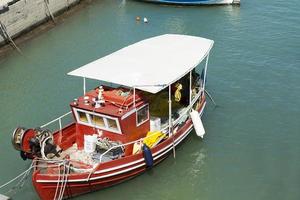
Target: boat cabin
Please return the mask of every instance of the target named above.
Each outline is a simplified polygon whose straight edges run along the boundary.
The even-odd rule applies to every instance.
[[[70,104],[74,117],[76,120],[76,140],[78,147],[80,150],[84,148],[84,135],[92,135],[96,134],[98,137],[107,138],[113,141],[118,141],[122,143],[127,143],[146,136],[150,129],[149,105],[145,98],[144,99],[141,92],[136,92],[135,97],[132,90],[123,87],[113,88],[100,86],[88,92],[84,95],[75,100]],[[125,154],[129,154],[131,153],[128,149]]]
[[[133,88],[134,89],[119,86],[115,88],[101,85],[87,92],[82,96],[73,100],[70,104],[73,115],[76,122],[76,142],[78,150],[83,150],[85,138],[87,135],[99,138],[106,138],[110,141],[116,141],[120,144],[124,144],[136,141],[147,136],[147,134],[160,131],[169,126],[169,93],[172,102],[171,109],[171,116],[173,122],[185,115],[187,116],[180,121],[184,122],[188,116],[187,108],[196,95],[200,90],[203,80],[195,70],[193,70],[174,83],[157,93],[153,94]],[[124,155],[132,155],[134,150],[133,144],[125,146]],[[168,133],[168,129],[164,129],[164,133]]]

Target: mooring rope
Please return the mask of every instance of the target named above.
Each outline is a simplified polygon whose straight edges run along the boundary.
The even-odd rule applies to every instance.
[[[0,186],[0,190],[1,189],[5,187],[19,178],[24,175],[27,175],[33,167],[33,164],[31,164],[29,168],[17,176],[6,183]]]
[[[70,163],[69,163],[66,165],[64,166],[68,169],[67,170],[65,174],[65,178],[63,180],[63,185],[60,199],[58,200],[62,200],[64,195],[65,189],[67,184],[68,178],[68,176],[70,172]]]
[[[217,105],[212,97],[209,92],[205,89],[206,90],[204,90],[206,94],[207,94],[209,98],[213,103],[216,107]]]
[[[17,184],[16,184],[10,189],[4,194],[8,194],[16,191],[16,189],[19,189],[23,187],[25,183],[25,181],[28,177],[32,169],[39,166],[38,164],[34,164],[37,163],[34,161],[44,161],[44,162],[53,164],[53,162],[53,161],[47,161],[40,159],[36,159],[31,163],[30,167],[23,172],[18,175],[12,179],[0,186],[0,190],[1,189],[9,185],[18,179],[20,179]],[[56,167],[60,167],[62,164],[66,165],[63,163],[62,162],[64,161],[54,161],[54,162],[56,165],[54,166],[48,166],[48,168]],[[61,200],[63,197],[63,193],[60,192],[60,195],[59,200]],[[70,168],[68,171],[69,174],[70,170]],[[66,182],[64,185],[65,188],[66,184]],[[64,190],[63,191],[64,193]]]
[[[67,185],[68,175],[70,172],[70,163],[66,164],[64,161],[63,166],[63,172],[64,173],[60,174],[60,166],[62,165],[59,165],[58,183],[57,184],[55,193],[54,200],[62,200],[64,196],[65,189]],[[58,194],[58,198],[57,196]]]
[[[61,177],[60,170],[60,164],[58,167],[58,180],[55,193],[54,200],[56,199],[57,195],[60,182]]]
[[[69,161],[63,161],[65,162],[61,163],[57,166],[58,168],[58,176],[56,188],[55,194],[53,199],[56,200],[62,200],[64,196],[65,189],[67,185],[68,175],[70,172],[70,163]],[[63,170],[62,175],[60,168],[62,166],[63,166]],[[67,164],[65,163],[67,162]]]
[[[63,168],[63,172],[62,176],[61,185],[58,198],[57,199],[57,200],[61,200],[62,198],[62,194],[64,183],[65,176],[66,172],[66,166],[64,162]]]

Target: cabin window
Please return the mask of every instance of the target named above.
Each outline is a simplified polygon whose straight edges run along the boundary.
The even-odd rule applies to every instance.
[[[86,123],[88,123],[88,119],[86,113],[79,111],[78,112],[79,121]]]
[[[84,110],[74,109],[74,112],[77,119],[78,123],[93,127],[102,129],[108,131],[121,134],[121,131],[119,122],[117,118],[112,117],[100,114],[87,111]]]
[[[117,120],[116,122],[116,120],[107,118],[108,127],[109,129],[118,130]]]
[[[138,109],[136,113],[137,113],[137,126],[141,125],[142,124],[148,120],[149,120],[149,105],[147,105],[149,104],[145,105]]]
[[[92,115],[92,123],[97,126],[100,127],[105,127],[105,125],[104,118],[96,115]]]

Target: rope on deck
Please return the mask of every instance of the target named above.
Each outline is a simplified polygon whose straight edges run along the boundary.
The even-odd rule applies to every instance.
[[[20,50],[11,37],[8,33],[6,27],[2,22],[0,19],[0,29],[3,36],[5,40],[7,40],[11,46],[15,49],[22,55],[23,55],[22,51]]]
[[[63,162],[63,171],[61,175],[60,170],[60,166],[59,164],[58,175],[58,180],[55,193],[54,200],[62,200],[64,197],[65,189],[67,185],[68,180],[68,176],[70,172],[70,164],[67,160],[67,164],[66,162]]]

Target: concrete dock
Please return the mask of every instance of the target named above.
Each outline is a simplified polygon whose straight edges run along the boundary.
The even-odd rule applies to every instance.
[[[13,39],[33,29],[43,23],[49,20],[55,21],[54,16],[58,15],[72,6],[78,4],[82,0],[0,0],[0,47],[8,43],[13,43]]]

